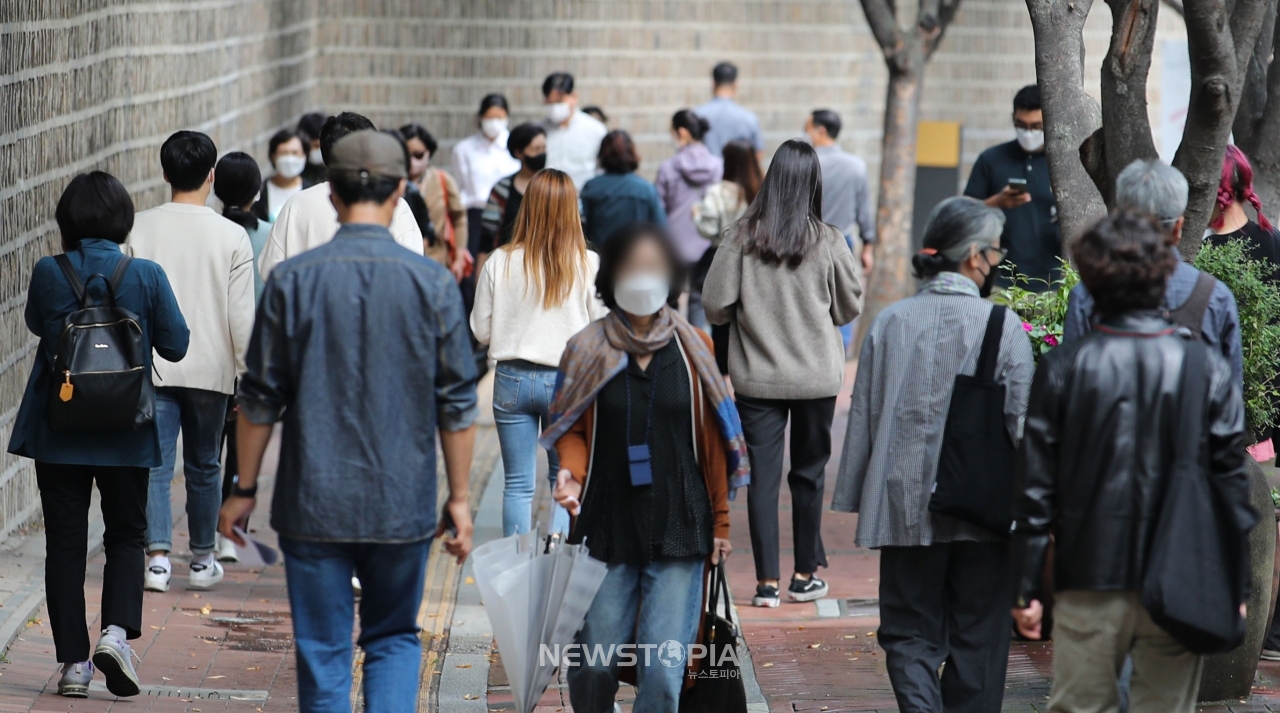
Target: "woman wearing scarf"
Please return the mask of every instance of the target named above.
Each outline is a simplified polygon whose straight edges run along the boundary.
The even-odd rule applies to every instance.
[[[557,446],[561,466],[555,500],[577,517],[568,542],[585,542],[592,556],[608,564],[608,573],[590,608],[576,642],[592,654],[622,645],[635,645],[638,690],[634,710],[639,713],[677,710],[685,667],[664,665],[653,654],[665,641],[694,644],[702,611],[704,569],[729,554],[729,501],[733,489],[748,484],[748,462],[737,414],[715,362],[710,340],[671,308],[683,284],[678,261],[668,239],[654,226],[635,224],[623,229],[604,245],[595,287],[610,312],[571,339],[562,358],[552,426],[543,434],[543,444]],[[572,708],[580,713],[609,713],[618,687],[618,653],[611,657],[580,658],[567,674]]]

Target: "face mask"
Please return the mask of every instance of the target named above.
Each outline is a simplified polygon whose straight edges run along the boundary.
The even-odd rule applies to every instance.
[[[987,263],[989,270],[985,278],[983,283],[980,287],[980,296],[986,298],[990,296],[996,287],[997,281],[998,266],[992,266],[990,262],[987,258],[985,252],[983,254],[983,260]]]
[[[307,161],[313,165],[324,165],[323,156],[320,148],[317,147],[310,150]]]
[[[569,119],[572,114],[573,110],[568,102],[558,102],[547,106],[547,114],[549,121],[555,124],[559,124]]]
[[[307,159],[301,156],[293,155],[281,155],[276,158],[274,164],[277,175],[287,179],[291,179],[301,175],[307,163]]]
[[[664,277],[649,272],[628,277],[620,281],[615,288],[615,299],[618,307],[629,314],[642,317],[655,314],[666,304],[670,293],[669,281]]]
[[[500,136],[508,127],[508,120],[503,118],[490,118],[481,121],[481,130],[484,135],[491,140],[493,140]]]
[[[543,170],[546,166],[546,154],[544,153],[539,155],[530,157],[526,157],[523,159],[524,163],[530,170],[535,172]]]
[[[421,158],[416,158],[411,156],[410,163],[410,173],[412,177],[417,177],[422,175],[426,170],[429,164],[430,160],[429,156],[425,156]]]
[[[1029,153],[1035,153],[1040,151],[1044,146],[1044,134],[1043,130],[1032,130],[1019,128],[1015,128],[1016,137],[1018,143],[1023,150]]]

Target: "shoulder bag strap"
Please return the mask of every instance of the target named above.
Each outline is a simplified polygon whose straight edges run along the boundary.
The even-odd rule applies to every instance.
[[[1186,342],[1179,398],[1178,432],[1175,440],[1175,460],[1200,462],[1201,458],[1202,439],[1206,417],[1204,412],[1207,394],[1207,347],[1198,340]]]
[[[444,202],[446,235],[444,236],[450,248],[451,252],[456,246],[456,239],[452,217],[450,213],[450,196],[446,179],[443,171],[439,169],[435,169],[439,181],[442,197]]]
[[[975,374],[980,379],[984,381],[994,381],[996,366],[999,354],[1006,308],[1000,305],[994,305],[990,313]]]
[[[1187,300],[1179,307],[1170,311],[1168,316],[1173,323],[1186,328],[1195,335],[1201,336],[1203,331],[1203,320],[1217,282],[1214,277],[1201,270],[1192,291]]]
[[[65,277],[72,289],[77,302],[84,307],[87,297],[84,284],[65,253],[55,256],[55,260],[61,269]]]

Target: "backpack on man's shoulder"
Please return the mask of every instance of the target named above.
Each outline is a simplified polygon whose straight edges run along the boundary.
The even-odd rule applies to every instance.
[[[96,273],[83,283],[66,254],[54,258],[74,292],[79,308],[65,318],[55,353],[47,413],[51,427],[56,431],[75,432],[127,432],[152,422],[154,418],[154,388],[146,366],[148,355],[139,317],[116,304],[116,293],[132,261],[129,256],[122,256],[110,279]],[[87,293],[86,284],[101,279],[105,285],[104,299],[98,303]]]

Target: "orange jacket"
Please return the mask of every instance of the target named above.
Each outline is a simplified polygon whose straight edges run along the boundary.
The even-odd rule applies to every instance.
[[[694,392],[694,441],[698,463],[702,471],[711,504],[713,520],[713,537],[723,539],[729,539],[728,475],[725,442],[711,409],[704,396],[700,378],[693,363],[685,356]],[[568,469],[574,478],[584,485],[584,494],[594,443],[595,406],[591,404],[579,419],[556,443],[561,468]],[[704,333],[702,337],[707,344],[708,349],[713,349],[711,339]]]

